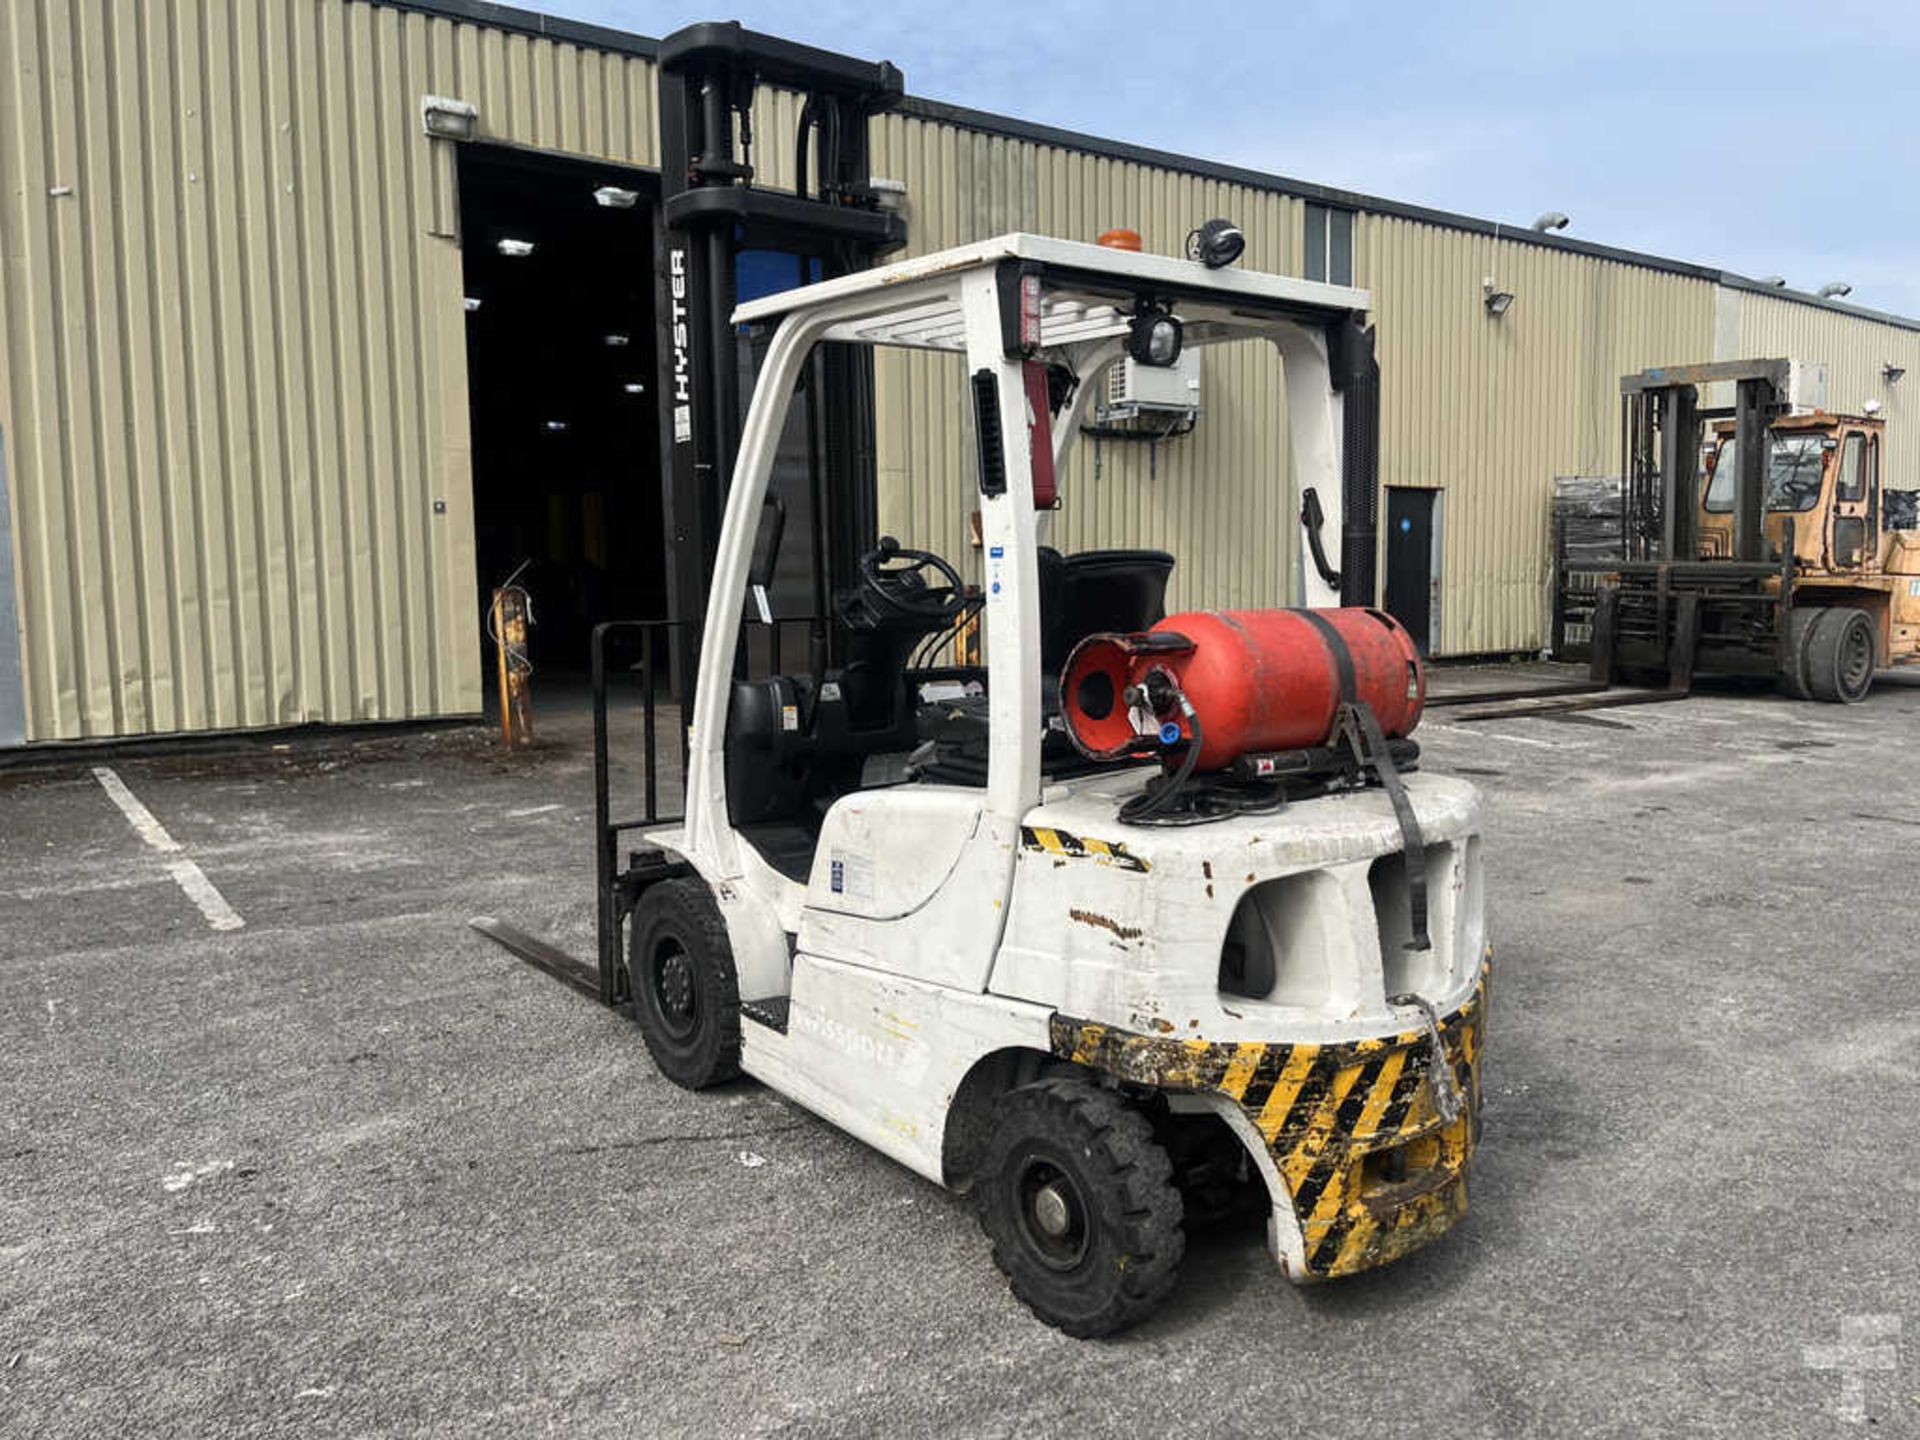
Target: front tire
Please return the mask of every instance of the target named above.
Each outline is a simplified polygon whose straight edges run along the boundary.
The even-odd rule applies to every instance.
[[[1145,1117],[1114,1092],[1078,1078],[1050,1078],[1009,1091],[995,1107],[993,1129],[976,1175],[981,1222],[1015,1294],[1038,1318],[1079,1339],[1107,1335],[1136,1324],[1157,1309],[1175,1285],[1184,1247],[1182,1198],[1172,1182],[1172,1164]]]
[[[687,877],[659,882],[644,892],[633,913],[629,954],[629,986],[636,1019],[655,1064],[667,1079],[687,1089],[702,1089],[734,1078],[740,1073],[741,1025],[737,976],[725,924],[704,881]]]
[[[1817,699],[1831,703],[1855,704],[1864,699],[1871,687],[1878,649],[1873,621],[1865,611],[1849,607],[1835,607],[1824,610],[1818,623],[1808,639],[1806,665],[1809,688]]]
[[[1779,689],[1790,698],[1804,701],[1813,699],[1809,678],[1809,654],[1814,632],[1827,610],[1819,607],[1797,607],[1791,611],[1787,647],[1787,658],[1779,678]]]

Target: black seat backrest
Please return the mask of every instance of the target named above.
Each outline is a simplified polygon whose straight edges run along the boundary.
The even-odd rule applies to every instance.
[[[811,698],[805,683],[783,675],[765,679],[732,681],[725,749],[729,818],[737,826],[790,818],[810,811],[807,762],[813,747],[805,722]]]
[[[1169,552],[1148,549],[1094,550],[1063,557],[1049,547],[1040,547],[1039,571],[1043,674],[1057,677],[1073,647],[1092,633],[1135,633],[1146,630],[1165,617],[1165,592],[1176,560]]]

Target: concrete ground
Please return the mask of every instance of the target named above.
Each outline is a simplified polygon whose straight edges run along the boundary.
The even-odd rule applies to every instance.
[[[1472,1214],[1444,1241],[1386,1271],[1303,1291],[1270,1268],[1257,1226],[1196,1234],[1180,1290],[1161,1317],[1114,1342],[1077,1343],[1040,1326],[1010,1297],[966,1206],[752,1083],[692,1096],[659,1080],[630,1020],[584,1001],[465,928],[474,913],[498,913],[586,955],[591,933],[590,765],[576,714],[531,756],[506,759],[479,730],[76,763],[0,774],[0,1433],[24,1435],[758,1434],[1841,1435],[1851,1395],[1879,1434],[1920,1434],[1920,1172],[1913,1164],[1920,1027],[1910,936],[1920,831],[1920,689],[1887,687],[1851,710],[1739,693],[1553,718],[1462,724],[1436,709],[1422,733],[1430,766],[1470,775],[1489,795],[1488,854],[1498,965]],[[109,764],[179,850],[155,850],[92,771]]]

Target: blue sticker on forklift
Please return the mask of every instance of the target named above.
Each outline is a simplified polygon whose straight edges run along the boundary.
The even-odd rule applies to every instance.
[[[830,869],[831,874],[830,883],[832,893],[843,893],[845,874],[843,860],[831,860]]]

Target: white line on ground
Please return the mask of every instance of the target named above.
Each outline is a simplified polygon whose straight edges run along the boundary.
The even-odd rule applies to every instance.
[[[186,894],[200,910],[212,929],[219,930],[234,930],[244,927],[245,921],[228,903],[196,863],[189,858],[168,862],[168,871]]]
[[[211,928],[224,931],[242,928],[245,923],[192,858],[168,861],[165,869],[201,912]],[[155,850],[164,853],[177,853],[183,848],[110,767],[94,767],[93,774],[142,840]]]
[[[135,831],[149,846],[163,853],[177,852],[182,848],[112,769],[107,767],[95,767],[92,772],[109,797],[124,814]]]

